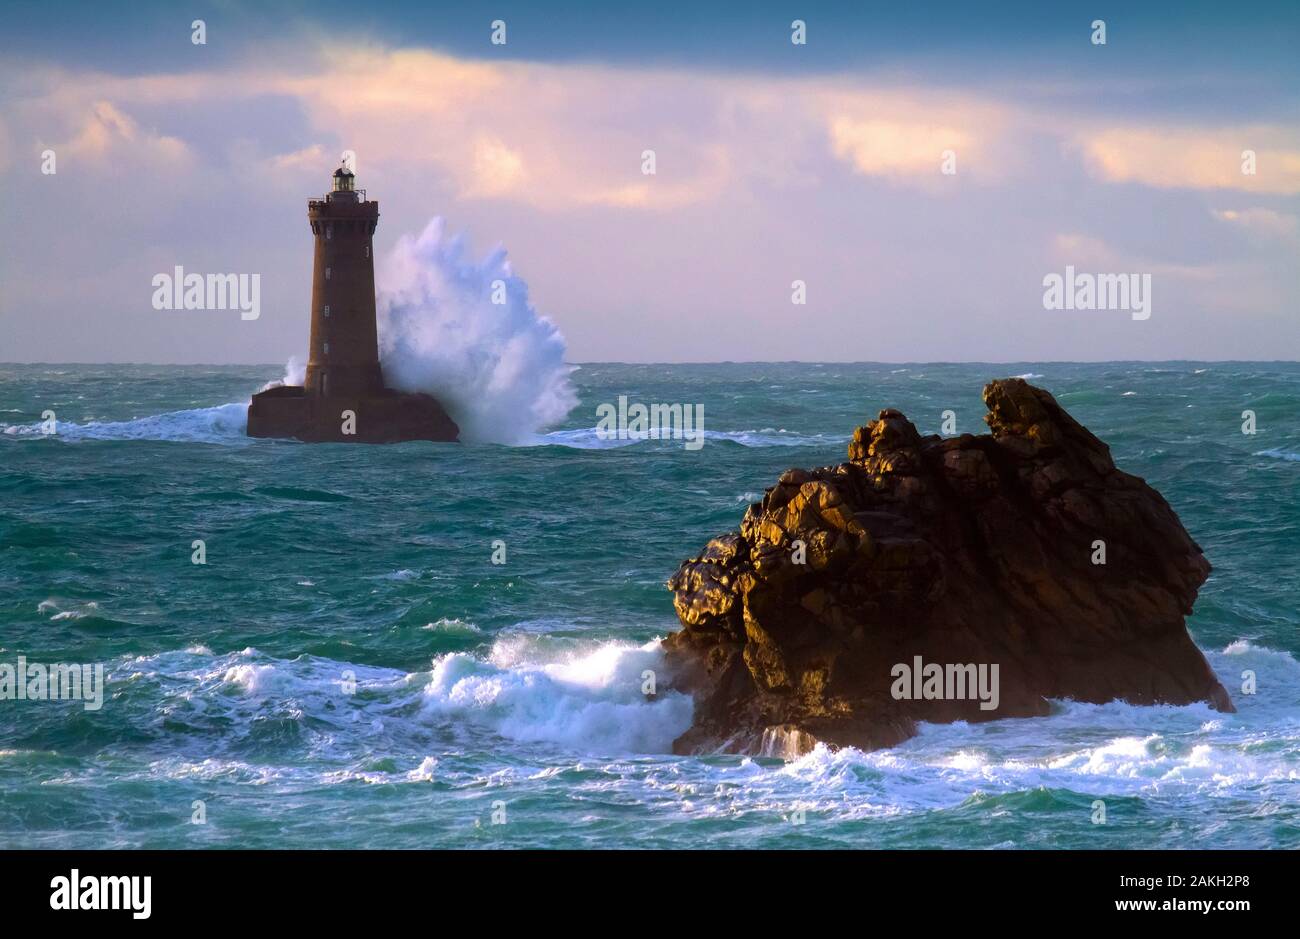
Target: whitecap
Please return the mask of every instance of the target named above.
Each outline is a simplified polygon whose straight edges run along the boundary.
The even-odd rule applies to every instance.
[[[427,623],[420,628],[425,630],[455,635],[477,635],[481,634],[480,628],[471,622],[461,620],[457,618],[442,618],[435,622]]]
[[[656,640],[639,646],[627,642],[565,643],[527,635],[501,638],[495,643],[487,661],[459,652],[437,658],[425,692],[425,714],[444,715],[481,722],[502,736],[519,741],[550,742],[590,752],[667,753],[673,740],[689,727],[693,708],[690,697],[656,686],[654,696],[641,691],[649,679],[663,684],[667,675],[663,652]]]
[[[27,439],[48,439],[75,442],[87,440],[127,440],[210,443],[224,444],[248,442],[246,434],[248,402],[170,412],[122,421],[88,421],[84,423],[57,421],[55,434],[46,434],[44,424],[40,422],[24,425],[0,425],[0,431],[7,435]]]

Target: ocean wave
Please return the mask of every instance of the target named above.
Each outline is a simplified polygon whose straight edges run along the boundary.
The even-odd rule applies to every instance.
[[[1092,796],[1180,798],[1286,784],[1300,776],[1300,723],[1294,715],[1294,702],[1300,694],[1300,665],[1291,654],[1238,641],[1219,652],[1205,653],[1227,688],[1240,690],[1243,670],[1254,671],[1260,691],[1252,696],[1232,691],[1239,713],[1221,714],[1202,702],[1185,706],[1135,706],[1119,701],[1097,704],[1059,700],[1048,717],[1004,720],[983,723],[921,724],[917,736],[894,748],[865,753],[851,748],[832,750],[823,745],[774,769],[751,774],[745,785],[752,799],[790,805],[801,799],[807,807],[834,812],[837,817],[859,817],[959,807],[976,793],[992,795],[1051,789]]]
[[[728,442],[751,448],[775,447],[840,446],[849,440],[849,436],[824,434],[810,435],[788,431],[783,428],[766,428],[736,431],[704,431],[705,441]],[[530,445],[537,446],[555,445],[579,449],[613,449],[647,443],[681,447],[688,441],[668,436],[657,438],[647,434],[630,435],[623,438],[613,438],[602,436],[595,427],[548,432],[531,438]]]
[[[1281,448],[1272,448],[1272,449],[1256,452],[1254,456],[1262,456],[1292,462],[1300,462],[1300,453],[1284,450]]]
[[[566,343],[556,324],[532,307],[527,284],[514,272],[503,248],[498,247],[479,263],[469,261],[464,237],[446,237],[443,219],[435,217],[418,236],[403,235],[378,268],[379,293],[377,303],[380,355],[386,382],[398,390],[428,393],[439,399],[460,426],[463,440],[510,444],[526,441],[539,429],[563,421],[579,399],[569,378],[573,368],[565,363]]]
[[[98,602],[91,601],[80,608],[55,612],[50,617],[51,621],[76,620],[99,615],[99,610]],[[41,606],[45,606],[44,602]]]
[[[165,719],[177,730],[225,729],[226,744],[237,749],[243,736],[263,732],[267,721],[279,720],[313,728],[318,756],[370,745],[365,738],[377,732],[410,733],[422,724],[450,718],[514,740],[551,743],[588,753],[668,753],[674,739],[689,727],[693,706],[688,696],[662,688],[654,696],[641,693],[650,671],[657,685],[666,681],[665,661],[657,643],[599,642],[559,639],[545,635],[513,634],[498,638],[486,654],[450,653],[436,657],[429,672],[411,672],[303,655],[287,661],[251,648],[216,656],[205,646],[121,659],[109,667],[109,692],[149,702],[151,715]],[[476,635],[477,627],[457,620],[442,620],[425,628]],[[357,728],[356,738],[348,739],[348,728]]]
[[[254,439],[246,436],[248,402],[233,402],[211,407],[174,411],[125,421],[76,423],[59,421],[55,435],[46,435],[41,422],[15,425],[0,424],[0,434],[13,438],[38,439],[47,437],[67,441],[98,440],[125,440],[208,443],[212,444],[253,443]],[[752,448],[771,447],[840,446],[850,438],[843,435],[805,435],[778,428],[736,431],[705,431],[705,441],[728,442]],[[685,441],[668,437],[659,440],[648,435],[637,435],[626,439],[604,438],[592,427],[535,434],[515,446],[559,446],[585,450],[622,448],[648,442],[681,447]]]
[[[246,435],[248,402],[233,402],[210,407],[174,411],[123,421],[58,422],[56,435],[46,435],[42,423],[20,424],[0,424],[0,434],[13,438],[34,439],[49,438],[67,441],[98,440],[120,440],[238,444],[255,443]],[[846,435],[796,433],[785,429],[768,427],[760,429],[704,432],[706,442],[728,442],[751,448],[841,446],[849,439]],[[659,439],[643,433],[622,439],[602,437],[595,427],[553,431],[534,435],[514,444],[518,446],[559,446],[577,449],[614,449],[646,443],[681,446],[687,441],[667,437]],[[263,387],[280,384],[277,380]]]
[[[605,449],[612,449],[635,445],[642,442],[646,438],[628,439],[607,438],[597,434],[596,427],[554,431],[548,433],[535,435],[527,441],[527,445],[538,446],[558,446],[584,450]]]
[[[226,444],[251,441],[246,435],[248,401],[201,408],[175,411],[123,421],[90,421],[81,424],[58,420],[55,434],[47,435],[41,422],[16,425],[0,425],[0,435],[27,439],[51,439],[73,442],[87,440],[124,440],[190,442]]]
[[[740,757],[657,760],[691,724],[691,698],[665,688],[665,661],[658,643],[583,640],[524,632],[501,635],[484,652],[441,654],[427,672],[368,666],[307,655],[282,660],[250,648],[217,656],[204,646],[121,659],[110,668],[109,689],[115,714],[134,701],[143,706],[141,729],[163,721],[174,752],[159,755],[147,772],[167,778],[269,784],[284,780],[325,785],[443,783],[482,787],[483,765],[465,763],[459,743],[431,747],[429,738],[463,741],[475,734],[472,750],[482,750],[493,737],[544,747],[522,765],[492,771],[536,786],[595,761],[619,759],[587,783],[596,792],[615,787],[621,795],[690,817],[786,817],[796,809],[838,821],[898,816],[935,811],[1013,811],[1023,797],[1050,802],[1053,809],[1087,811],[1093,799],[1185,800],[1238,795],[1256,799],[1300,777],[1300,725],[1293,706],[1300,693],[1300,665],[1291,654],[1241,640],[1206,654],[1240,710],[1226,715],[1200,703],[1179,707],[1057,701],[1049,716],[978,723],[922,724],[917,736],[893,748],[869,752],[820,746],[790,761]],[[1244,671],[1254,672],[1259,693],[1240,694]],[[648,670],[661,687],[653,698],[641,693]],[[273,767],[249,756],[268,747],[278,756]],[[303,760],[288,759],[285,747],[302,751]]]
[[[434,622],[429,622],[419,628],[423,630],[449,635],[465,637],[476,637],[482,635],[482,630],[474,623],[456,618],[444,618]]]
[[[431,716],[449,716],[483,722],[500,735],[517,741],[554,743],[588,752],[670,753],[672,741],[689,727],[693,710],[689,696],[659,688],[653,698],[641,692],[650,672],[658,684],[666,678],[664,659],[657,641],[638,646],[627,642],[567,644],[532,636],[515,636],[497,640],[487,660],[457,652],[438,658],[425,691],[425,714]]]

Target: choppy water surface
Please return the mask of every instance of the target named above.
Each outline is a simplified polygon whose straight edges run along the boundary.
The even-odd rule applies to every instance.
[[[584,366],[573,375],[582,403],[534,445],[313,446],[243,437],[244,402],[277,367],[0,366],[0,662],[104,662],[109,686],[102,710],[88,713],[79,703],[0,702],[0,845],[27,846],[518,847],[1300,847],[1300,603],[1300,365],[1223,363],[1118,364]],[[1241,710],[1060,703],[1050,718],[928,727],[912,742],[878,753],[818,749],[798,760],[671,756],[670,741],[690,724],[690,700],[668,693],[647,704],[640,674],[659,665],[654,639],[678,628],[663,580],[709,537],[735,526],[744,508],[786,468],[840,462],[851,430],[886,406],[902,408],[924,432],[937,432],[943,409],[956,410],[959,431],[981,432],[983,382],[1010,374],[1030,375],[1111,446],[1119,464],[1162,490],[1215,565],[1190,627]],[[704,403],[708,443],[694,452],[673,441],[609,442],[595,438],[595,407],[626,393],[632,401]],[[55,438],[39,433],[46,408],[62,422]],[[1258,695],[1239,694],[1244,669],[1257,673]],[[1244,409],[1256,411],[1259,434],[1240,433]],[[207,565],[191,564],[193,540],[206,541]],[[1106,801],[1107,825],[1092,825],[1092,802]],[[495,540],[506,542],[507,564],[491,564]],[[196,799],[206,803],[207,823],[191,824]]]

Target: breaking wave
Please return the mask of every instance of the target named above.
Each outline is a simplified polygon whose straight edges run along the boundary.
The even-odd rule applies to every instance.
[[[89,421],[82,423],[59,421],[54,439],[69,441],[96,440],[140,440],[215,443],[246,442],[247,402],[225,404],[212,407],[181,410],[122,421]],[[28,424],[0,425],[0,433],[10,437],[25,438],[40,438],[46,436],[43,424],[37,422]]]
[[[449,653],[435,657],[430,671],[410,673],[307,655],[282,660],[252,648],[217,656],[204,646],[124,659],[109,670],[109,685],[157,701],[155,712],[194,729],[223,725],[234,729],[226,741],[237,749],[240,735],[256,732],[258,722],[273,714],[302,727],[317,725],[330,728],[318,745],[344,753],[379,731],[404,737],[418,727],[448,721],[462,729],[469,725],[512,740],[550,744],[584,753],[668,753],[674,740],[691,725],[693,706],[688,696],[659,687],[653,696],[642,693],[647,669],[662,678],[667,673],[658,643],[562,640],[544,636],[517,634],[498,637],[483,654]],[[356,739],[339,731],[355,726]]]
[[[704,430],[705,442],[727,442],[750,448],[841,446],[850,439],[846,436],[829,434],[805,435],[783,429],[766,428],[759,430],[723,431]],[[595,427],[554,431],[533,437],[529,442],[536,445],[552,445],[580,449],[614,449],[648,442],[660,446],[681,447],[686,441],[666,435],[656,440],[647,434],[630,435],[624,438],[602,437]]]
[[[498,247],[477,264],[467,260],[464,236],[445,237],[443,220],[435,217],[417,237],[404,235],[377,271],[380,354],[386,382],[399,390],[428,393],[440,400],[459,425],[465,441],[516,444],[526,442],[538,431],[563,419],[578,402],[571,382],[564,338],[551,320],[538,314],[529,301],[527,284],[514,274],[503,248]]]
[[[314,751],[353,768],[332,771],[324,781],[402,782],[428,778],[438,761],[421,760],[427,730],[440,726],[558,748],[586,759],[666,753],[692,722],[691,698],[661,687],[652,698],[642,693],[647,670],[666,676],[663,654],[657,642],[596,641],[512,632],[474,653],[452,652],[434,657],[430,671],[410,673],[307,655],[281,660],[251,648],[219,656],[204,647],[122,659],[110,671],[110,687],[153,704],[151,721],[161,714],[189,731],[220,730],[231,751],[207,755],[233,757],[269,716],[303,727],[320,725]],[[731,758],[716,765],[693,764],[691,794],[727,790],[716,811],[764,811],[800,804],[843,819],[953,809],[976,802],[1023,797],[1090,801],[1095,795],[1176,798],[1240,792],[1294,781],[1300,744],[1292,703],[1300,685],[1300,665],[1291,654],[1239,641],[1207,656],[1223,680],[1231,682],[1249,667],[1269,694],[1233,695],[1240,712],[1225,715],[1202,703],[1176,707],[1055,702],[1051,716],[980,723],[921,724],[919,735],[897,747],[870,752],[821,746],[793,760]],[[392,753],[391,768],[376,772],[358,750]],[[650,777],[646,799],[658,787]]]
[[[694,709],[689,696],[660,689],[653,698],[641,692],[647,670],[665,675],[663,654],[657,641],[642,645],[613,641],[566,648],[542,637],[518,636],[497,639],[487,660],[456,652],[438,659],[425,692],[425,715],[445,715],[484,723],[501,736],[520,741],[553,743],[591,753],[670,753],[673,740],[689,727]]]

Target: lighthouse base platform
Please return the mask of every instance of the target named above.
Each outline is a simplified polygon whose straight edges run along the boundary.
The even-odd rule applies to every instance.
[[[459,440],[459,428],[437,400],[425,394],[405,393],[389,389],[366,395],[325,397],[308,393],[302,386],[278,386],[254,395],[248,409],[247,436],[264,438],[289,438],[307,442],[390,443],[419,440],[454,442]]]

